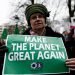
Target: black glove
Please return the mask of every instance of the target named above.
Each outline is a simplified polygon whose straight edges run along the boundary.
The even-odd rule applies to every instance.
[[[2,46],[0,46],[0,52],[7,52],[8,50],[8,48],[4,45]]]

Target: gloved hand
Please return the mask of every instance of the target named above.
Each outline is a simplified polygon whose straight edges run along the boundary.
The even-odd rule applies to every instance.
[[[8,48],[4,45],[2,46],[0,46],[0,52],[7,52],[8,50]]]

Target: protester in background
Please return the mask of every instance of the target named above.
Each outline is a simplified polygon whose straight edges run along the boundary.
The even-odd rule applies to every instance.
[[[49,13],[47,9],[44,5],[40,4],[33,4],[35,5],[31,5],[27,7],[25,13],[28,24],[29,28],[22,34],[25,35],[34,35],[43,36],[47,36],[52,37],[50,36],[55,37],[62,37],[64,39],[62,35],[55,32],[49,27],[47,26],[46,21],[47,17],[49,17]],[[69,58],[71,59],[67,59],[66,62],[66,67],[67,65],[70,69],[71,70],[75,70],[75,58]],[[65,73],[65,75],[66,75],[66,74]]]

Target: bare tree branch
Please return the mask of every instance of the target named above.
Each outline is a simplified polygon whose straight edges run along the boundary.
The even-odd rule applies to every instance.
[[[61,0],[59,0],[59,3],[56,10],[54,15],[53,20],[53,22],[57,14],[57,11],[59,7]]]
[[[32,4],[34,4],[34,0],[31,0]]]

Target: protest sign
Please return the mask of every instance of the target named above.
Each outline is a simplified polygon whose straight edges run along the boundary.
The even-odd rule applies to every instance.
[[[63,43],[62,38],[52,37],[39,36],[25,35],[8,35],[7,39],[7,43],[6,44],[8,48],[8,52],[5,55],[4,64],[3,71],[3,75],[7,75],[5,74],[10,75],[10,74],[17,75],[17,74],[20,75],[18,74],[22,75],[27,74],[25,75],[30,74],[52,74],[65,73],[69,72],[69,70],[67,66],[66,68],[65,62],[67,58],[67,55],[66,50]]]

